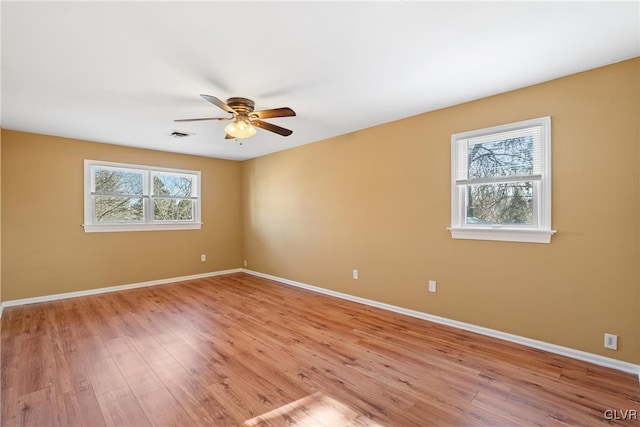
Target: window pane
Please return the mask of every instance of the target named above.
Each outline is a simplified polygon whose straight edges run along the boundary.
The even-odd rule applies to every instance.
[[[141,221],[144,221],[143,198],[136,198],[117,196],[95,196],[95,214],[97,222]]]
[[[159,221],[194,221],[193,212],[193,200],[183,199],[174,199],[154,198],[154,220]]]
[[[473,144],[468,147],[468,179],[474,179],[490,177],[495,177],[531,175],[534,173],[534,138],[530,135],[497,140],[481,143]]]
[[[94,169],[95,187],[95,192],[105,194],[112,194],[143,195],[143,173],[136,171],[130,171],[106,168],[101,168]]]
[[[192,197],[192,191],[193,177],[189,176],[169,174],[154,174],[153,179],[153,192],[154,196],[188,197]]]
[[[493,224],[508,224],[531,225],[533,221],[533,181],[480,185],[470,185],[468,189],[467,212],[466,223],[470,225]]]

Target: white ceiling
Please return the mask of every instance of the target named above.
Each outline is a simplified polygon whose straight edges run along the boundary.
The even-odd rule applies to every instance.
[[[131,146],[237,160],[246,159],[549,80],[640,55],[640,2],[619,2],[265,2],[2,2],[1,124],[3,128]],[[257,110],[288,106],[298,112],[296,117],[267,120],[294,131],[286,138],[263,130],[243,143],[224,139],[224,122],[173,123],[176,118],[227,116],[223,111],[199,97],[202,92],[224,100],[235,95],[254,99]],[[181,140],[168,136],[173,130],[194,134]]]

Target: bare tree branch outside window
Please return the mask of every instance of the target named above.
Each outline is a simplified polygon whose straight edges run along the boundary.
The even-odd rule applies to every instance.
[[[192,194],[192,180],[187,177],[171,175],[156,175],[153,177],[154,213],[154,220],[188,221],[193,220],[193,202],[190,198]]]
[[[95,208],[96,221],[101,222],[128,221],[142,221],[144,217],[143,204],[143,181],[142,174],[138,173],[109,169],[97,169],[95,172],[95,191],[100,195],[96,195]]]
[[[467,223],[510,224],[531,224],[533,220],[533,181],[516,179],[516,177],[533,174],[534,167],[533,150],[533,138],[529,136],[520,137],[470,145],[468,151],[468,179],[514,177],[514,182],[506,182],[469,185],[467,192]]]

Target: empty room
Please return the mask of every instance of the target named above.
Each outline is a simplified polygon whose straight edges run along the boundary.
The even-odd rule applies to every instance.
[[[583,426],[640,424],[640,3],[636,1],[505,2],[417,1],[335,2],[1,1],[0,90],[0,316],[1,426]]]

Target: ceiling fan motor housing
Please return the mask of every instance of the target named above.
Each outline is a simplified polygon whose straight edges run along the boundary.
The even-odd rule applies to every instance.
[[[249,99],[240,97],[234,97],[227,99],[226,104],[234,110],[240,115],[244,116],[248,116],[252,112],[254,111],[255,105],[253,101]]]

